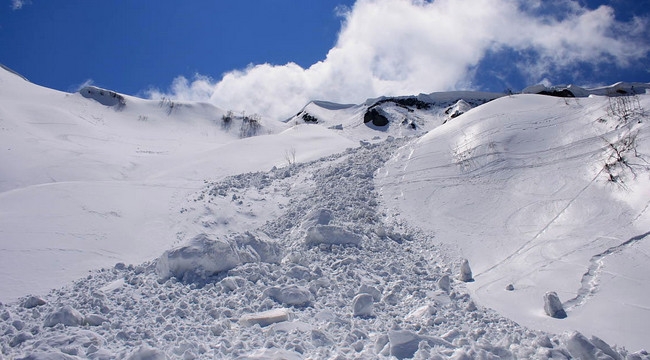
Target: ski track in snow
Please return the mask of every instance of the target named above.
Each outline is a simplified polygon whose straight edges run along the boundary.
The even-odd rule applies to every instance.
[[[638,242],[650,236],[650,231],[636,236],[635,236],[616,246],[611,247],[604,251],[593,256],[590,260],[590,265],[581,280],[581,287],[577,292],[577,296],[565,302],[564,305],[568,310],[572,310],[584,304],[598,291],[599,283],[598,279],[604,266],[605,260],[608,256],[619,253]]]

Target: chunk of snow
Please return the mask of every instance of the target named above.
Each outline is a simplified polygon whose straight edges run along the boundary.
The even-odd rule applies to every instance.
[[[562,319],[567,317],[567,315],[558,296],[556,292],[547,292],[544,297],[544,309],[547,315],[555,318]]]
[[[96,314],[90,314],[84,317],[84,323],[91,326],[99,326],[103,324],[104,322],[108,322],[108,319],[103,316]]]
[[[233,239],[239,248],[248,247],[254,251],[253,255],[256,259],[258,261],[270,263],[279,263],[281,260],[283,255],[280,246],[262,233],[258,234],[254,234],[250,232],[246,232],[245,234],[236,235]]]
[[[353,316],[364,317],[368,317],[373,315],[373,309],[374,299],[372,295],[366,293],[362,293],[357,295],[353,298],[352,304],[353,312]]]
[[[273,348],[271,349],[259,349],[252,352],[244,356],[237,358],[240,359],[263,360],[273,360],[277,359],[292,360],[301,360],[304,358],[300,354],[293,351]]]
[[[288,309],[281,308],[283,309],[274,309],[262,312],[251,314],[247,314],[242,316],[239,321],[241,325],[246,326],[252,326],[257,324],[263,327],[276,323],[284,321],[288,321],[290,317],[290,313]]]
[[[308,213],[305,217],[303,221],[301,226],[304,228],[309,228],[313,226],[320,225],[329,225],[332,219],[332,214],[331,210],[325,209],[317,209]]]
[[[451,287],[451,283],[449,275],[445,274],[438,280],[437,285],[440,289],[446,292],[448,292],[449,291]]]
[[[566,347],[573,358],[584,360],[610,360],[614,359],[598,348],[583,335],[579,332],[575,331],[569,335],[566,340]]]
[[[22,304],[23,307],[29,309],[46,304],[45,300],[41,298],[34,296],[29,296]]]
[[[208,277],[218,273],[230,270],[244,263],[260,262],[278,263],[282,258],[281,247],[266,236],[247,233],[240,234],[224,239],[212,237],[206,234],[200,234],[191,239],[187,244],[167,251],[157,260],[156,271],[161,279],[172,277],[187,281],[191,281]]]
[[[84,322],[84,317],[81,313],[70,306],[68,304],[62,308],[51,313],[45,317],[44,323],[43,327],[52,327],[58,324],[62,324],[66,326],[81,326]]]
[[[219,239],[213,239],[205,234],[199,234],[190,240],[188,244],[165,252],[158,260],[156,266],[156,270],[160,278],[165,279],[173,276],[180,279],[203,278],[221,272],[229,270],[241,264],[239,253],[233,244],[225,240]]]
[[[151,348],[147,346],[142,346],[131,354],[126,360],[163,360],[168,359],[164,352],[156,349]]]
[[[419,344],[422,339],[417,334],[407,330],[395,330],[388,333],[389,342],[390,346],[390,355],[394,356],[399,359],[412,358],[414,354],[418,349]]]
[[[466,259],[464,259],[461,264],[460,271],[459,279],[464,282],[470,282],[474,280],[473,277],[471,269],[469,265],[469,261]]]
[[[282,304],[292,306],[296,306],[300,307],[309,305],[313,298],[311,292],[307,289],[303,287],[292,285],[284,287],[272,287],[264,291],[264,294],[274,300]]]
[[[351,245],[360,246],[362,240],[360,236],[342,228],[337,226],[327,225],[318,225],[311,227],[307,230],[307,234],[305,239],[305,243],[310,246],[314,246],[322,244],[333,245]]]
[[[31,333],[27,332],[20,332],[10,340],[9,345],[9,346],[14,347],[15,347],[25,342],[25,341],[33,339],[33,335]]]

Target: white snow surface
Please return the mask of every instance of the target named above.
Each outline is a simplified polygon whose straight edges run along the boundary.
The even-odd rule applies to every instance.
[[[648,249],[650,181],[646,156],[650,151],[645,125],[650,99],[645,94],[618,100],[596,96],[569,100],[535,95],[507,95],[465,92],[437,93],[413,97],[372,99],[357,106],[314,101],[283,125],[236,115],[224,122],[227,112],[207,104],[143,100],[92,87],[72,95],[42,88],[11,72],[0,70],[0,301],[0,359],[188,359],[239,358],[243,359],[506,358],[650,359],[646,327],[649,320]],[[568,315],[564,320],[544,316],[544,293],[556,291]],[[390,122],[383,128],[364,124],[364,112],[378,106]],[[450,119],[455,104],[463,114]]]
[[[596,97],[565,99],[535,95],[517,95],[499,99],[474,109],[401,149],[378,176],[382,194],[393,214],[435,236],[435,241],[469,259],[476,281],[467,286],[478,303],[492,308],[523,325],[555,332],[576,329],[587,334],[596,334],[607,341],[635,348],[648,346],[648,332],[641,330],[650,320],[650,279],[646,276],[650,271],[650,212],[649,143],[646,110],[650,107],[650,96],[640,95],[632,99]],[[555,290],[564,304],[569,317],[559,321],[545,316],[540,305],[544,294]],[[634,102],[626,119],[610,112],[615,99],[627,99]],[[515,291],[504,291],[510,283]]]

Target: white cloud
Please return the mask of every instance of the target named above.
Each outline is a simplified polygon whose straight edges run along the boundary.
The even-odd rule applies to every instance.
[[[29,0],[12,0],[12,4],[11,6],[13,10],[18,10],[22,8],[25,5],[31,4],[31,1]]]
[[[174,80],[170,96],[186,100],[209,100],[222,108],[258,113],[267,118],[282,119],[292,115],[310,100],[317,99],[341,102],[360,102],[370,97],[409,94],[465,88],[471,84],[475,68],[489,51],[504,49],[535,54],[535,61],[501,65],[518,68],[527,78],[541,80],[550,69],[558,70],[581,62],[597,64],[610,62],[624,67],[629,61],[648,55],[649,46],[638,31],[623,31],[625,26],[642,26],[647,23],[642,19],[635,19],[633,24],[622,24],[615,20],[613,10],[605,5],[590,11],[573,0],[552,1],[554,7],[565,9],[561,13],[545,11],[545,2],[529,2],[525,0],[436,0],[431,2],[420,0],[358,0],[355,5],[344,13],[345,20],[336,44],[327,54],[326,59],[305,69],[293,63],[282,65],[262,64],[227,73],[217,82],[198,76],[191,82],[181,77]],[[164,94],[153,92],[157,97]]]

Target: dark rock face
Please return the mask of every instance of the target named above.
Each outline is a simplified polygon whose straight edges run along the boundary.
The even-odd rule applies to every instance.
[[[84,97],[93,99],[103,105],[108,106],[115,106],[118,108],[123,108],[126,104],[125,98],[121,95],[113,91],[103,89],[93,86],[87,86],[79,90],[79,93]]]
[[[307,123],[318,123],[318,119],[314,116],[306,112],[302,114],[301,118]]]
[[[566,89],[561,89],[563,90],[546,90],[539,92],[539,94],[544,95],[559,97],[575,97],[575,96],[570,90]]]
[[[385,126],[389,124],[389,120],[376,109],[370,109],[365,113],[364,118],[364,123],[369,123],[369,122],[376,126],[381,127]]]

